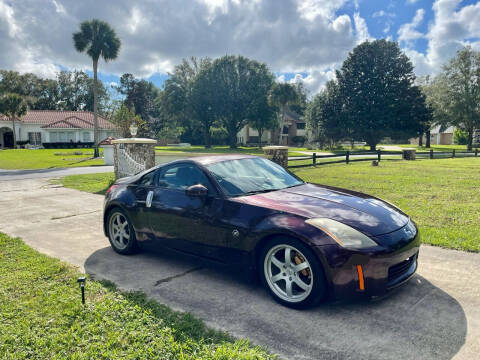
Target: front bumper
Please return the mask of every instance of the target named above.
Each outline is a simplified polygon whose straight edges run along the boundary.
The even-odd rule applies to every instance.
[[[329,293],[332,300],[363,298],[372,298],[384,296],[391,290],[407,282],[416,271],[420,244],[420,236],[418,230],[413,239],[399,239],[395,249],[379,248],[365,252],[345,249],[337,245],[329,245],[319,246],[314,249],[320,258],[323,258],[325,273],[329,287]],[[363,289],[361,289],[361,281],[359,277],[363,274]],[[357,271],[360,264],[362,272]]]

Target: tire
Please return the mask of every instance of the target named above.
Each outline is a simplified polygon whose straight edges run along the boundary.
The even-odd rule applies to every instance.
[[[267,242],[263,248],[259,258],[258,271],[264,285],[270,294],[276,301],[285,306],[298,309],[308,308],[317,304],[325,297],[327,287],[323,268],[320,262],[309,247],[294,238],[286,237],[277,237]]]
[[[118,253],[124,255],[133,254],[138,250],[135,232],[130,220],[123,210],[119,208],[115,208],[110,211],[107,220],[108,238],[113,249]]]

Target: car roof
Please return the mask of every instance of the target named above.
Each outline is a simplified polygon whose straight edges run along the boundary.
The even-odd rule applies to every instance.
[[[190,160],[196,163],[200,164],[204,166],[220,162],[233,160],[237,160],[249,158],[258,158],[258,156],[251,155],[235,154],[231,154],[227,155],[208,155],[189,158],[185,160]]]

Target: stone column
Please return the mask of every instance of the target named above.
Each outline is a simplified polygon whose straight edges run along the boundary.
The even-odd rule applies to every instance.
[[[288,147],[286,146],[266,146],[268,147],[263,147],[264,153],[266,156],[266,158],[280,165],[286,169],[288,169]]]
[[[416,160],[416,149],[403,149],[402,152],[402,158],[405,160]]]
[[[128,138],[113,140],[111,142],[114,146],[114,165],[115,177],[116,179],[137,174],[137,173],[155,166],[155,150],[156,140],[144,138]]]

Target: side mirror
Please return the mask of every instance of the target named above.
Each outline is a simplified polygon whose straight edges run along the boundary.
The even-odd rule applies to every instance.
[[[206,197],[208,193],[208,189],[203,185],[201,184],[197,184],[189,187],[185,190],[186,195],[193,197]]]

